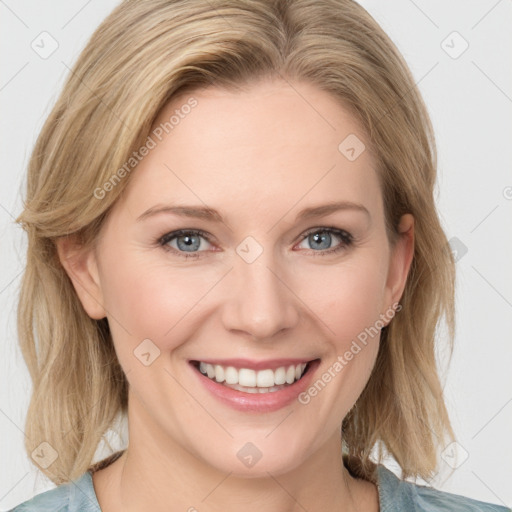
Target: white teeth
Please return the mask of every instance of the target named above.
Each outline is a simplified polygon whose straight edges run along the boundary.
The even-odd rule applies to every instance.
[[[276,385],[281,385],[285,383],[286,381],[286,371],[284,367],[279,367],[281,368],[276,369],[274,373],[274,380]]]
[[[274,370],[268,369],[257,371],[245,368],[237,369],[231,366],[226,367],[200,362],[199,367],[200,372],[206,375],[211,379],[229,386],[235,389],[242,386],[244,391],[251,393],[261,393],[281,389],[286,384],[292,384],[301,378],[306,367],[306,363],[280,367]]]
[[[257,374],[257,387],[263,388],[270,387],[274,386],[275,382],[275,378],[274,371],[270,369],[266,370],[260,371]]]
[[[215,370],[213,366],[209,364],[207,364],[206,367],[207,374],[210,379],[213,379],[215,376]]]
[[[226,386],[236,390],[251,393],[265,393],[277,391],[285,387],[284,385],[269,387],[268,389],[267,387],[263,388],[256,388],[258,387],[250,388],[244,387],[237,384],[233,384],[235,385],[228,385]]]
[[[225,375],[226,383],[229,384],[238,384],[238,371],[233,367],[227,367],[225,370]]]
[[[224,371],[223,367],[219,365],[215,365],[215,380],[218,382],[223,382],[225,379]]]
[[[256,385],[256,373],[254,370],[242,368],[239,371],[238,381],[239,385],[246,387],[255,387]]]
[[[296,375],[294,366],[289,366],[286,372],[286,381],[288,384],[292,384],[295,380],[295,375]]]

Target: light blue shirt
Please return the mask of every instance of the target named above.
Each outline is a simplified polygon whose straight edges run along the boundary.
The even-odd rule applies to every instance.
[[[401,480],[391,471],[381,464],[377,470],[377,476],[380,505],[380,512],[511,512],[512,509],[502,506],[479,501],[462,496]],[[87,471],[78,479],[37,495],[33,498],[17,506],[8,512],[101,512],[94,489],[91,472]]]

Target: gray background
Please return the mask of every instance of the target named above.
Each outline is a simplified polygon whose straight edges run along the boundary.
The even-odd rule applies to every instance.
[[[429,483],[443,490],[512,507],[512,375],[512,270],[512,214],[512,115],[512,30],[512,4],[510,0],[453,1],[399,0],[363,0],[362,4],[376,18],[405,56],[428,107],[435,128],[439,153],[438,205],[447,235],[458,255],[457,322],[456,346],[451,367],[444,372],[446,400],[459,444],[444,451],[439,474]],[[23,426],[30,393],[30,379],[16,343],[16,305],[26,246],[23,231],[12,222],[21,210],[22,185],[30,151],[69,70],[94,29],[118,2],[110,0],[53,0],[49,2],[0,0],[1,75],[0,84],[2,164],[0,168],[0,325],[3,332],[0,357],[0,510],[6,510],[37,493],[55,486],[31,463],[23,448]],[[453,451],[459,453],[459,466],[453,467]],[[389,458],[385,464],[397,473],[397,465]],[[51,55],[39,55],[52,49],[52,44],[59,44]],[[442,346],[438,358],[443,361]]]

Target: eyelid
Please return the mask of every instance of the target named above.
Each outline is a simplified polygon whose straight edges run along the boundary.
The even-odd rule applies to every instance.
[[[208,233],[200,229],[194,228],[180,229],[166,233],[157,239],[157,244],[165,250],[186,258],[196,258],[201,257],[202,253],[209,251],[198,251],[188,253],[184,251],[180,251],[168,245],[170,241],[175,239],[180,236],[187,234],[191,234],[199,236],[203,238],[212,245],[214,245],[213,241],[214,237]],[[354,241],[354,236],[349,232],[343,229],[332,226],[324,225],[310,228],[301,234],[300,239],[295,245],[302,243],[307,237],[313,233],[326,232],[330,232],[342,239],[342,243],[333,248],[317,251],[310,249],[305,249],[316,255],[327,255],[352,245]]]
[[[310,228],[304,232],[302,236],[302,240],[309,236],[309,235],[313,233],[326,231],[331,232],[339,236],[343,235],[347,238],[353,241],[354,237],[351,233],[344,229],[326,225],[324,226],[319,226]]]
[[[156,240],[157,245],[161,247],[165,250],[179,255],[185,257],[197,257],[201,254],[207,251],[201,251],[186,253],[188,252],[181,251],[169,246],[169,242],[183,235],[187,234],[191,234],[199,236],[205,239],[209,244],[214,245],[212,240],[214,237],[208,233],[200,229],[192,228],[187,228],[185,229],[180,229],[168,232],[163,235]]]
[[[297,243],[301,243],[314,233],[321,233],[328,232],[341,239],[341,243],[331,248],[318,251],[311,249],[306,249],[307,252],[311,253],[314,257],[321,256],[328,256],[336,254],[342,251],[348,250],[355,244],[355,237],[349,232],[343,229],[332,226],[318,226],[309,229],[303,234],[301,240]]]

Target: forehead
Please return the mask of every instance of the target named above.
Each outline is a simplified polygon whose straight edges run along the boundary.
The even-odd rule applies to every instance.
[[[135,168],[124,197],[134,214],[157,203],[203,203],[223,211],[236,210],[237,215],[253,214],[274,209],[275,213],[289,211],[297,204],[297,211],[312,204],[342,200],[366,203],[367,208],[377,214],[382,207],[378,180],[373,159],[363,132],[356,119],[330,94],[306,83],[292,84],[282,81],[263,81],[237,92],[214,87],[194,91],[174,98],[159,114],[150,133],[156,144]]]

